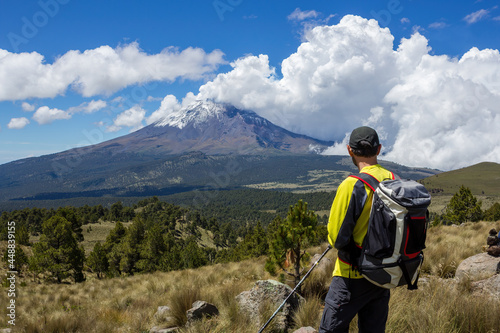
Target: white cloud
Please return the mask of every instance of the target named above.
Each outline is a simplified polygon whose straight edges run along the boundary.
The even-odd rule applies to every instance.
[[[399,21],[403,24],[409,24],[410,22],[409,18],[405,17],[404,17]]]
[[[180,109],[181,105],[179,103],[177,99],[174,95],[167,95],[162,101],[159,109],[158,109],[151,114],[152,115],[147,118],[147,123],[150,124],[161,119],[165,117],[169,114]]]
[[[159,101],[163,100],[163,98],[159,97],[148,96],[147,99],[148,102]]]
[[[129,109],[124,111],[117,116],[114,120],[113,124],[106,129],[110,132],[115,132],[125,127],[131,127],[131,132],[135,131],[143,127],[143,121],[145,118],[146,111],[137,105]]]
[[[415,33],[424,33],[425,31],[426,30],[422,27],[418,25],[414,25],[412,28],[412,32]]]
[[[367,124],[379,130],[384,148],[384,158],[411,166],[425,166],[448,170],[487,160],[500,162],[500,68],[500,55],[498,50],[481,50],[473,48],[459,59],[431,54],[427,39],[417,32],[407,39],[402,39],[394,50],[394,38],[388,29],[380,27],[376,21],[354,16],[345,16],[337,25],[316,27],[310,31],[295,53],[282,61],[281,75],[276,74],[276,69],[270,66],[267,55],[247,56],[231,63],[232,70],[221,74],[201,87],[197,96],[189,95],[198,99],[208,98],[233,104],[237,107],[253,110],[273,122],[290,130],[315,137],[339,142],[330,152],[339,153],[345,151],[346,135],[358,126]],[[167,99],[164,109],[160,108],[158,114],[180,107],[173,96]]]
[[[85,102],[76,107],[71,107],[68,109],[68,113],[72,114],[80,112],[83,112],[88,114],[96,112],[106,107],[107,106],[107,102],[102,100],[93,100],[89,102]]]
[[[56,120],[70,119],[72,115],[65,111],[56,108],[52,109],[51,109],[47,106],[43,106],[39,108],[38,108],[32,118],[38,123],[42,125],[51,123]]]
[[[111,94],[128,86],[153,81],[164,81],[171,82],[177,79],[199,80],[211,73],[221,64],[226,63],[223,59],[224,54],[219,50],[215,50],[210,53],[198,48],[190,48],[180,51],[174,47],[167,48],[156,54],[148,54],[141,50],[137,43],[133,43],[114,48],[103,46],[83,52],[72,50],[59,57],[51,64],[47,64],[44,56],[36,52],[26,53],[12,53],[0,48],[0,101],[7,100],[18,100],[32,97],[41,98],[53,97],[64,94],[67,89],[71,88],[86,97],[102,94]]]
[[[307,41],[301,44],[297,52],[282,61],[282,79],[278,81],[274,68],[270,67],[267,55],[251,56],[237,60],[230,65],[234,67],[231,72],[218,75],[215,79],[200,88],[200,98],[210,98],[231,103],[238,107],[253,109],[276,124],[298,132],[311,134],[322,139],[339,139],[338,135],[345,132],[345,128],[359,124],[364,115],[369,115],[369,110],[377,105],[391,86],[396,70],[392,36],[387,28],[380,28],[375,20],[367,20],[354,16],[345,16],[338,25],[316,27],[305,36]]]
[[[484,9],[482,9],[467,15],[467,16],[464,17],[464,19],[468,24],[472,24],[477,22],[487,17],[490,12],[491,11]]]
[[[84,110],[85,113],[92,113],[100,110],[106,107],[107,105],[107,103],[105,101],[101,100],[96,100],[98,101],[92,100],[86,106]]]
[[[7,126],[10,129],[21,129],[23,128],[31,122],[27,119],[28,118],[22,117],[18,118],[12,118]]]
[[[24,111],[31,112],[35,110],[35,106],[30,104],[26,102],[23,102],[21,107]]]
[[[441,22],[436,22],[429,24],[428,28],[429,27],[431,29],[442,29],[447,27],[448,25],[444,22],[439,21]]]
[[[314,10],[311,10],[303,11],[299,8],[297,8],[286,18],[291,21],[302,21],[304,20],[318,17],[319,13]]]
[[[325,18],[322,18],[322,13],[312,10],[303,11],[299,8],[297,8],[286,18],[290,21],[296,24],[300,24],[301,29],[298,33],[302,41],[306,40],[305,36],[314,28],[321,25],[325,25],[329,23],[330,19],[336,16],[336,14],[332,14]]]

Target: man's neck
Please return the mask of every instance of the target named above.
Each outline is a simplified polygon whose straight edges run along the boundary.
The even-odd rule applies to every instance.
[[[371,158],[361,158],[361,160],[359,160],[358,159],[357,164],[359,171],[366,167],[371,166],[378,164],[378,162],[376,158],[375,159]]]

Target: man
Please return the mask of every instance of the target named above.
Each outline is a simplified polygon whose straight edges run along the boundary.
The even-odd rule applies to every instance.
[[[328,227],[328,238],[331,245],[338,249],[338,258],[335,264],[332,281],[325,302],[325,306],[319,330],[320,333],[333,332],[348,332],[350,323],[357,313],[359,333],[372,332],[384,332],[387,319],[390,293],[388,289],[378,287],[362,277],[355,267],[363,240],[367,232],[373,194],[372,190],[361,181],[354,177],[347,177],[339,186],[331,208]],[[381,145],[376,131],[370,127],[362,126],[352,131],[347,149],[354,163],[362,173],[367,173],[379,180],[394,179],[394,174],[379,165],[377,159],[381,149]]]

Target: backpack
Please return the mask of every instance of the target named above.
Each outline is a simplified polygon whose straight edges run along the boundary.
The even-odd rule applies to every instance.
[[[361,253],[357,262],[359,272],[368,280],[377,285],[388,289],[408,284],[408,290],[417,289],[418,277],[422,263],[429,217],[428,207],[431,201],[430,195],[423,185],[415,181],[404,179],[387,180],[380,182],[371,175],[363,173],[350,176],[360,180],[373,190],[374,192],[367,233],[362,244]]]

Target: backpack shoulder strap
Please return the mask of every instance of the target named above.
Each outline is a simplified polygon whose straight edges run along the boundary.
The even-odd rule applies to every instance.
[[[360,180],[368,186],[371,190],[375,192],[380,182],[376,178],[369,174],[365,173],[360,173],[356,174],[353,174],[349,176],[357,179]]]

